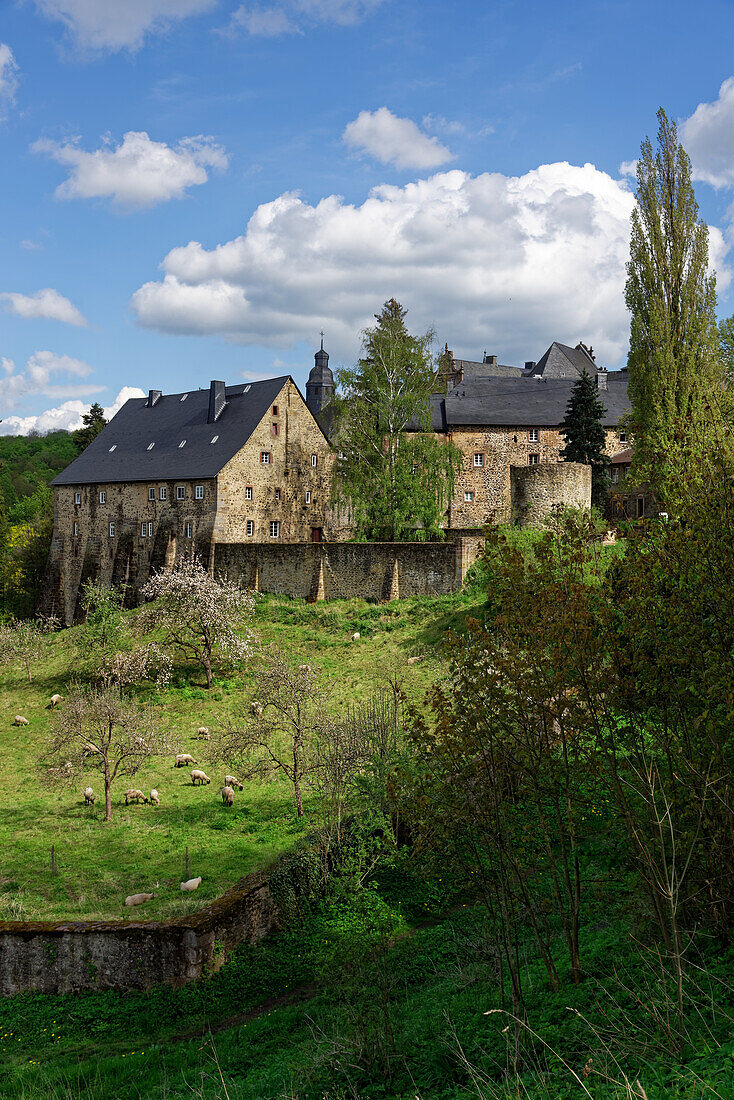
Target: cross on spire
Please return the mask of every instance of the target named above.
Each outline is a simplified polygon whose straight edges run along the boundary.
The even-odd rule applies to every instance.
[[[320,350],[324,351],[324,344],[323,346],[324,336],[325,334],[323,328],[320,333],[321,339],[321,346]]]

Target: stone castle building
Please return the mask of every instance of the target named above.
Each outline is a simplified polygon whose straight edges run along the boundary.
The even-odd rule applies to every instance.
[[[126,588],[126,599],[133,605],[150,574],[184,556],[195,556],[213,568],[218,547],[220,560],[232,560],[236,548],[344,541],[349,535],[342,511],[331,505],[334,452],[327,437],[329,418],[323,414],[336,390],[322,338],[303,398],[291,376],[232,386],[213,380],[208,389],[166,395],[152,389],[147,398],[129,400],[87,449],[54,480],[54,528],[41,608],[69,624],[80,617],[80,587],[90,578]],[[611,458],[629,446],[620,421],[627,409],[627,374],[598,368],[590,348],[554,343],[538,362],[526,362],[524,368],[504,365],[485,353],[482,363],[456,359],[445,349],[441,389],[432,399],[431,430],[457,445],[464,459],[443,524],[453,538],[494,521],[538,522],[554,503],[589,505],[590,475],[588,468],[559,461],[565,441],[559,429],[574,382],[585,369],[594,376],[606,410],[607,448]]]

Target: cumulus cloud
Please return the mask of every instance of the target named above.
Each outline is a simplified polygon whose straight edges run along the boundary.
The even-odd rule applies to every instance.
[[[70,380],[76,378],[86,379],[92,372],[91,366],[81,360],[65,355],[59,355],[46,349],[32,354],[23,369],[19,370],[11,359],[2,359],[2,366],[6,376],[2,382],[2,412],[12,409],[30,394],[41,395],[58,398],[79,398],[102,391],[105,387],[87,383],[79,384]]]
[[[0,43],[0,122],[6,118],[8,109],[14,104],[18,83],[18,67],[12,50],[6,43]]]
[[[276,0],[271,4],[245,3],[236,9],[232,16],[227,30],[231,33],[243,30],[253,36],[274,37],[286,34],[301,34],[314,27],[326,24],[341,26],[355,25],[367,17],[382,4],[385,0]]]
[[[36,0],[36,7],[43,15],[64,25],[78,45],[85,49],[116,52],[126,48],[135,50],[140,47],[147,33],[164,31],[174,23],[213,8],[218,0]]]
[[[700,103],[691,116],[680,124],[680,134],[682,142],[692,160],[694,179],[711,184],[715,187],[731,187],[734,183],[734,77],[730,77],[721,84],[718,97],[714,102]]]
[[[28,319],[48,319],[86,328],[88,323],[82,314],[68,299],[52,288],[45,288],[30,296],[13,292],[0,293],[0,301],[5,301],[7,310],[15,315]]]
[[[636,178],[638,162],[636,158],[635,160],[624,161],[620,164],[618,170],[620,175],[633,178]]]
[[[343,139],[348,146],[358,152],[365,153],[384,164],[390,163],[399,169],[416,169],[421,170],[435,168],[445,163],[453,157],[450,151],[434,136],[428,136],[410,119],[397,117],[386,106],[373,111],[362,111],[344,130]]]
[[[46,410],[40,414],[23,417],[11,416],[4,419],[0,428],[0,433],[8,435],[26,435],[33,431],[44,433],[57,430],[75,430],[81,427],[83,423],[82,417],[91,407],[79,400],[69,400],[57,407]],[[109,421],[128,399],[144,397],[144,392],[137,387],[122,387],[111,405],[104,410],[105,418]]]
[[[485,346],[515,363],[539,357],[552,340],[591,342],[608,365],[618,364],[626,351],[629,325],[623,294],[633,198],[627,185],[587,164],[582,167],[563,162],[545,165],[516,178],[490,172],[475,177],[457,169],[403,186],[377,186],[360,206],[332,194],[312,206],[290,192],[256,208],[243,235],[209,250],[196,241],[170,251],[162,263],[163,280],[145,283],[131,302],[141,324],[168,333],[217,334],[236,342],[279,348],[313,340],[322,323],[327,330],[329,350],[337,356],[354,357],[359,333],[387,298],[394,295],[410,310],[409,322],[414,332],[435,325],[440,341],[447,340],[457,353],[476,358]]]
[[[205,183],[208,178],[207,167],[222,170],[228,166],[227,153],[208,136],[185,137],[175,147],[151,140],[147,132],[128,131],[119,145],[115,146],[108,140],[100,149],[90,152],[83,150],[77,140],[59,143],[43,139],[31,146],[35,152],[47,153],[59,163],[70,169],[69,177],[56,189],[55,196],[60,199],[89,198],[110,198],[117,206],[128,209],[151,207],[159,203],[185,196],[187,188]]]

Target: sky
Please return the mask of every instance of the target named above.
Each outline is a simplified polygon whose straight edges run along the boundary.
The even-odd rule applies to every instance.
[[[302,390],[323,330],[332,368],[354,364],[362,331],[390,296],[404,304],[412,332],[434,332],[459,357],[479,360],[485,351],[515,365],[538,359],[552,341],[593,344],[598,361],[613,369],[625,363],[629,326],[623,295],[636,160],[643,137],[655,135],[658,106],[675,119],[692,160],[701,215],[708,222],[722,317],[734,311],[734,7],[732,0],[567,3],[550,0],[113,0],[0,0],[0,434],[76,427],[92,400],[113,413],[126,398],[154,388],[170,392],[291,373]]]

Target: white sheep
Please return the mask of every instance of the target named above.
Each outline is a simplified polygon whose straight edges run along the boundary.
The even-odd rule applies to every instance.
[[[221,788],[221,796],[224,805],[230,807],[234,804],[234,792],[231,786],[226,785]]]
[[[181,891],[188,891],[188,892],[196,890],[202,882],[202,877],[198,875],[198,877],[190,879],[185,882],[181,882],[180,887]]]
[[[150,803],[159,806],[160,804],[160,798],[158,793],[156,789],[151,789],[150,794]]]
[[[210,732],[208,727],[202,726],[197,729],[197,737],[208,741],[210,738]]]
[[[356,641],[360,639],[361,635],[359,632],[356,632],[352,634],[351,639],[352,641]]]
[[[125,805],[127,805],[132,801],[138,802],[141,800],[146,804],[148,800],[141,789],[127,789],[124,794],[125,800]]]
[[[175,767],[183,767],[197,764],[197,762],[189,753],[177,754],[175,760]]]
[[[50,705],[51,709],[55,708],[58,704],[64,701],[64,697],[59,694],[55,694],[51,696]]]
[[[133,895],[127,896],[125,900],[125,905],[130,907],[139,905],[151,900],[158,895],[155,893],[139,893]]]
[[[309,673],[313,672],[312,671],[312,667],[307,664],[303,664],[299,665],[299,671]]]
[[[95,800],[95,796],[92,788],[87,786],[84,791],[84,799],[87,804],[94,804]]]
[[[224,778],[224,785],[241,790],[239,791],[243,790],[243,784],[236,779],[236,777],[227,774]]]
[[[16,715],[14,718],[14,726],[28,726],[29,724],[28,719],[21,715]]]
[[[251,713],[256,717],[261,717],[263,710],[263,705],[258,701],[253,701],[251,704]]]
[[[199,785],[208,784],[212,781],[210,779],[202,770],[192,770],[191,775],[192,785],[196,785],[198,780]]]

